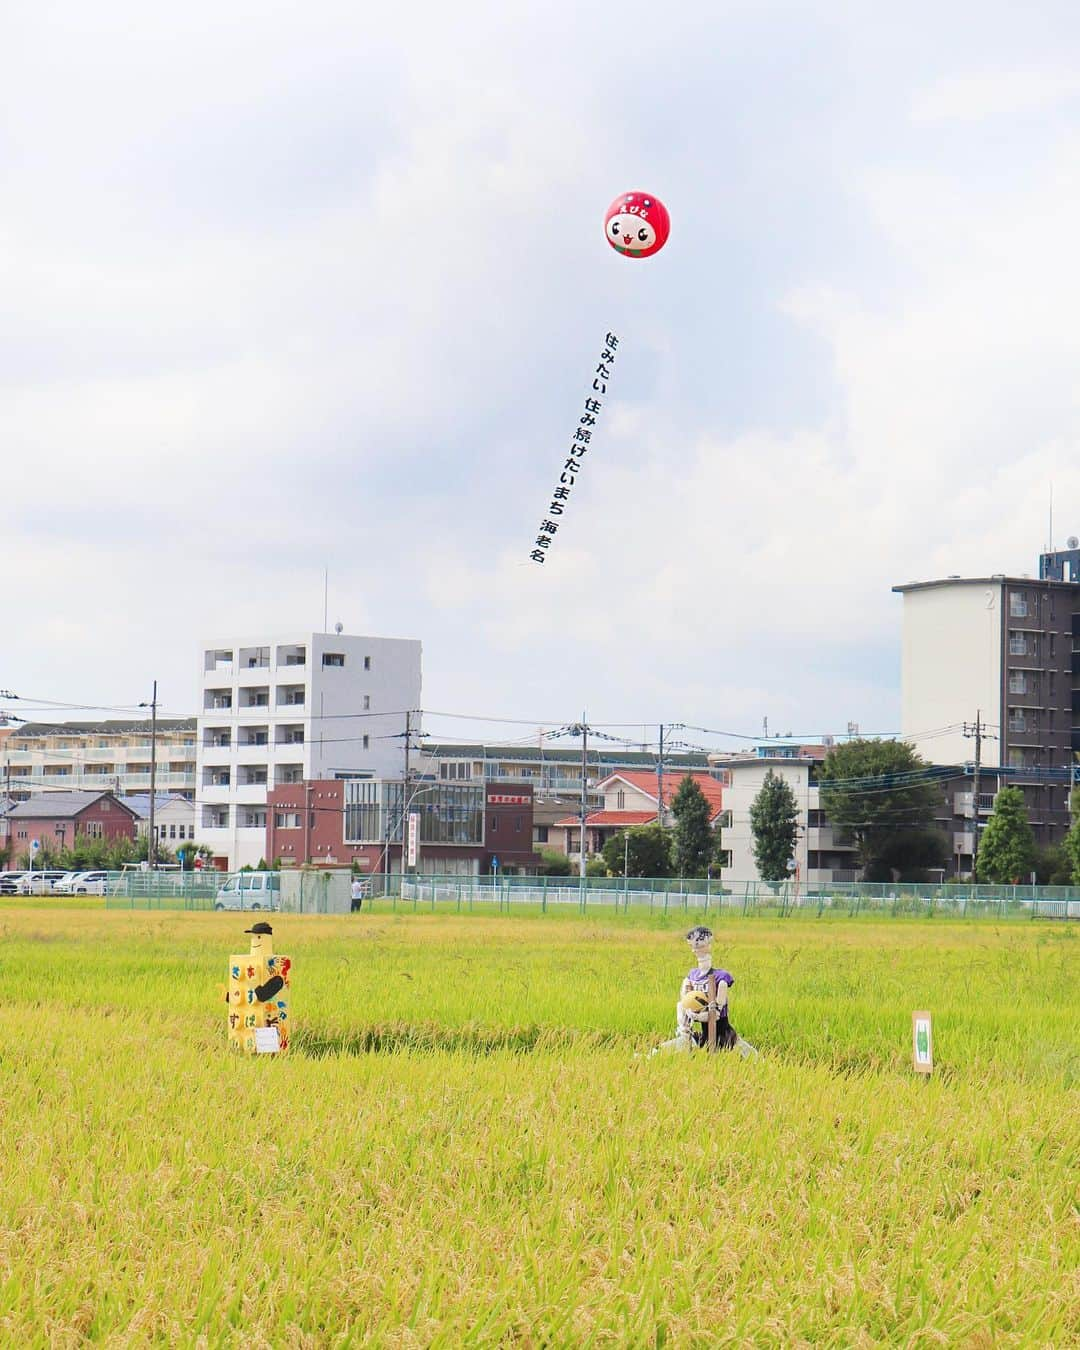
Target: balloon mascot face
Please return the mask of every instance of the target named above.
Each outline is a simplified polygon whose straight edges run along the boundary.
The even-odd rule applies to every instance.
[[[630,192],[620,196],[609,206],[605,219],[605,235],[610,245],[617,251],[628,257],[639,258],[649,257],[658,252],[666,244],[670,230],[670,219],[666,208],[654,195],[642,192]]]

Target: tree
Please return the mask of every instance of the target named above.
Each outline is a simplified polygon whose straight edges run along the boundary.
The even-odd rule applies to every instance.
[[[854,739],[829,751],[818,776],[822,809],[834,828],[851,832],[865,881],[922,880],[928,869],[944,867],[948,854],[948,842],[933,822],[941,800],[941,788],[930,766],[907,744],[893,740]]]
[[[1034,867],[1037,883],[1043,885],[1060,885],[1067,886],[1072,884],[1072,867],[1070,858],[1064,842],[1037,848]]]
[[[1073,883],[1080,885],[1080,787],[1073,789],[1070,795],[1070,810],[1072,817],[1072,822],[1063,846],[1068,858],[1071,869],[1071,879]]]
[[[539,875],[556,876],[570,876],[572,871],[570,859],[565,855],[553,849],[540,849],[542,861],[538,869]]]
[[[790,875],[789,862],[794,853],[798,818],[798,808],[793,790],[784,779],[769,769],[750,807],[750,818],[755,861],[760,878],[773,883],[784,880]]]
[[[681,782],[670,804],[675,821],[672,842],[675,870],[680,877],[701,877],[706,875],[713,855],[714,840],[710,822],[711,810],[702,789],[691,775],[687,774]]]
[[[1017,787],[1006,787],[999,790],[995,798],[993,811],[980,841],[977,863],[976,881],[1015,884],[1027,881],[1035,867],[1036,849],[1034,836],[1028,820],[1022,790]]]
[[[634,877],[667,877],[673,874],[670,833],[659,825],[651,825],[631,827],[628,831],[620,831],[609,839],[602,849],[604,861],[610,874],[614,876],[623,876],[625,842],[628,875]]]

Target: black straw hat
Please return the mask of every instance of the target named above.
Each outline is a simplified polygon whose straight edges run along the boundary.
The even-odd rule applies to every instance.
[[[273,931],[271,926],[265,922],[258,922],[250,929],[244,930],[246,934],[272,935]]]

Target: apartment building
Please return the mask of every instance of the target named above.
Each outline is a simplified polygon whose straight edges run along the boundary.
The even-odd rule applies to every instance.
[[[151,723],[149,719],[53,723],[27,722],[9,730],[0,741],[0,771],[9,794],[20,799],[42,790],[93,791],[109,790],[118,795],[149,791],[151,772]],[[196,780],[196,719],[157,719],[155,788],[194,800]]]
[[[200,710],[197,721],[196,772],[196,824],[198,841],[212,847],[217,863],[233,868],[257,863],[265,854],[268,790],[313,780],[400,776],[404,765],[405,711],[419,709],[421,696],[421,643],[413,640],[307,632],[277,638],[248,636],[200,644]]]
[[[1080,544],[1072,538],[1068,549],[1041,554],[1038,577],[995,575],[909,583],[892,588],[903,597],[901,733],[927,761],[940,765],[970,766],[976,757],[974,726],[978,717],[980,731],[981,799],[992,794],[999,782],[1021,787],[1037,844],[1048,845],[1060,840],[1069,827],[1068,798],[1075,767],[1080,764]],[[967,801],[962,790],[958,809],[971,816],[971,832],[985,824],[993,803]],[[960,855],[958,866],[970,865],[970,856]]]
[[[758,879],[750,820],[750,808],[770,770],[792,788],[799,813],[794,858],[799,880],[809,889],[831,883],[854,881],[860,877],[853,838],[830,823],[820,805],[817,772],[830,746],[760,745],[751,753],[713,759],[714,769],[722,769],[727,776],[724,797],[726,824],[722,838],[730,860],[724,876],[737,881]]]

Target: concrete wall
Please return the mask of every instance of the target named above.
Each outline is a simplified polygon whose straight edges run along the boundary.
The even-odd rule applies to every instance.
[[[903,592],[901,691],[901,733],[926,760],[940,764],[961,764],[974,757],[973,742],[962,735],[962,724],[974,722],[977,711],[995,734],[1000,734],[1002,667],[1002,610],[1004,597],[1002,581],[952,581]],[[948,734],[931,736],[925,733],[954,724],[961,724]]]

